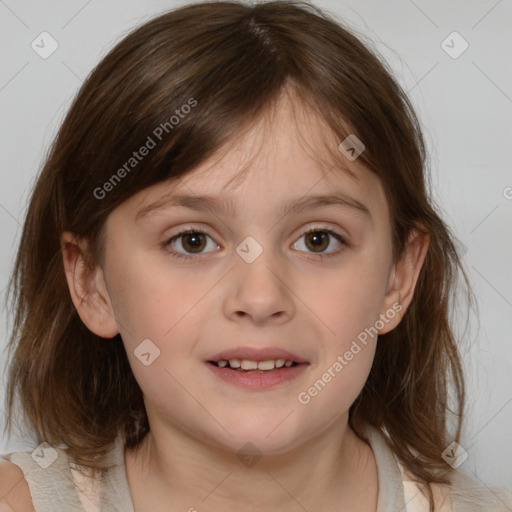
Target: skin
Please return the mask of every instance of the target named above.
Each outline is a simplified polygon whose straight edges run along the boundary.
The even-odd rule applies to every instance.
[[[91,331],[107,339],[120,332],[135,376],[143,392],[151,431],[137,449],[125,451],[127,474],[136,511],[184,510],[213,511],[230,510],[235,502],[238,511],[358,510],[375,512],[377,505],[378,481],[373,450],[348,427],[348,410],[364,386],[373,361],[377,337],[369,338],[367,345],[305,406],[296,397],[315,383],[362,332],[399,302],[403,308],[379,330],[380,335],[396,327],[410,303],[428,245],[427,238],[413,232],[402,260],[393,263],[389,209],[379,178],[356,161],[345,164],[355,174],[320,166],[311,149],[339,143],[330,139],[326,127],[310,113],[296,108],[290,96],[282,95],[270,123],[256,122],[218,158],[210,159],[178,181],[157,184],[129,198],[107,218],[105,260],[92,271],[87,271],[81,255],[85,245],[68,232],[62,234],[62,251],[70,292],[80,317]],[[296,379],[266,391],[248,391],[222,381],[205,367],[205,361],[222,350],[243,346],[261,347],[277,346],[305,358],[310,364]],[[136,222],[137,211],[165,195],[176,191],[193,194],[227,195],[235,201],[237,215],[212,214],[179,207],[161,209]],[[368,208],[370,215],[344,206],[324,206],[299,214],[283,216],[278,211],[283,204],[303,195],[338,191],[358,200]],[[163,244],[181,230],[192,226],[208,232],[200,253],[187,260],[172,257],[171,249],[186,253],[185,236],[164,248]],[[329,237],[319,251],[338,254],[320,259],[305,231],[311,228],[331,229],[346,238],[346,246]],[[264,250],[254,262],[246,263],[235,250],[248,235],[254,238]],[[133,350],[148,337],[161,351],[149,367],[140,363]],[[236,454],[249,441],[263,456],[252,468],[242,464]],[[225,184],[246,164],[249,173],[228,190]],[[298,131],[297,114],[307,120]]]

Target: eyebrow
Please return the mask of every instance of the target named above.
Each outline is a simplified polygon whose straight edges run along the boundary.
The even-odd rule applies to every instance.
[[[209,195],[195,196],[180,194],[162,198],[144,207],[136,215],[135,222],[161,209],[176,207],[183,207],[194,210],[221,214],[234,217],[237,213],[234,201],[232,197],[218,197]],[[352,209],[356,211],[364,214],[370,218],[372,217],[368,207],[359,201],[342,193],[339,192],[335,193],[310,195],[294,199],[281,207],[280,212],[283,216],[291,214],[299,214],[319,207],[334,205]]]

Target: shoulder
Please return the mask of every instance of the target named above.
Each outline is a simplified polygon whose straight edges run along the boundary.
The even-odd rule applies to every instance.
[[[2,497],[0,504],[0,512],[51,512],[55,510],[80,510],[77,491],[74,485],[72,474],[69,465],[69,461],[64,451],[59,447],[53,448],[46,443],[42,443],[34,450],[17,451],[0,455],[0,490]]]
[[[512,491],[506,489],[502,487],[488,485],[478,478],[471,476],[467,473],[457,470],[452,476],[452,483],[449,487],[449,492],[451,499],[457,506],[454,510],[462,512],[485,512],[489,511],[498,512],[510,512],[512,509]]]
[[[450,475],[451,484],[440,484],[430,483],[435,505],[435,512],[512,512],[512,490],[501,487],[488,485],[479,478],[457,468]],[[366,426],[365,432],[375,453],[377,462],[385,460],[380,452],[391,453],[399,470],[397,482],[388,478],[390,485],[397,484],[401,480],[403,492],[401,499],[406,505],[401,509],[408,512],[421,512],[429,510],[427,496],[425,490],[426,482],[419,482],[415,476],[411,474],[384,440],[387,436],[381,430],[371,426]],[[385,477],[391,471],[389,465],[384,468],[386,472]]]
[[[21,469],[15,464],[0,456],[0,512],[35,512],[33,505],[32,500],[28,484]]]
[[[430,484],[434,498],[435,512],[512,512],[512,492],[505,488],[487,485],[478,479],[473,478],[466,474],[457,474],[452,479],[452,484]],[[410,493],[407,512],[428,511],[428,503],[423,492],[418,492],[419,487],[415,487],[416,493]],[[412,482],[404,481],[404,488]],[[422,499],[417,499],[420,494]]]
[[[435,505],[435,512],[512,512],[512,492],[502,487],[491,486],[464,472],[457,470],[451,475],[451,484],[430,483]],[[404,496],[407,505],[406,512],[421,512],[429,510],[427,496],[424,486],[425,482],[420,483],[412,477],[405,467],[399,464],[403,477]]]

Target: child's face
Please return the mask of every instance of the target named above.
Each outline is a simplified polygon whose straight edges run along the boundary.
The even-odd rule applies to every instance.
[[[399,314],[390,311],[397,298],[393,291],[393,271],[390,218],[386,199],[378,177],[355,162],[346,162],[358,179],[342,171],[320,167],[297,140],[296,120],[292,117],[289,102],[281,103],[270,134],[255,125],[240,146],[231,149],[223,160],[212,165],[213,159],[175,183],[161,183],[137,194],[118,207],[107,219],[105,263],[102,270],[111,307],[135,376],[143,392],[152,429],[177,426],[200,439],[237,450],[250,440],[263,452],[275,453],[293,448],[320,433],[330,431],[346,423],[349,408],[363,388],[373,360],[376,339],[366,333],[380,319],[379,332],[385,332],[397,325]],[[219,352],[242,347],[282,349],[305,361],[291,379],[258,390],[225,380],[209,367]],[[168,193],[217,196],[225,207],[231,200],[236,213],[214,213],[178,207],[161,208],[135,221],[138,211]],[[313,194],[343,194],[349,201],[363,205],[368,211],[349,205],[329,205],[287,215],[280,213],[284,205]],[[324,129],[311,120],[300,128],[311,148],[321,148],[326,136]],[[133,351],[147,338],[160,350],[160,355],[146,367]],[[224,184],[251,159],[247,177],[228,192]],[[165,242],[185,228],[205,230],[209,236],[202,238],[182,236],[164,248]],[[142,358],[147,363],[155,357],[154,347],[149,343]],[[324,232],[329,229],[346,239],[346,246]],[[190,260],[172,256],[171,249],[190,255]],[[262,251],[253,262],[243,258],[256,255],[256,241]],[[303,234],[312,227],[317,230],[317,236]],[[326,255],[321,260],[315,250]]]

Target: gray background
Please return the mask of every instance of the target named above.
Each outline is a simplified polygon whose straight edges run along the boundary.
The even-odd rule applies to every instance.
[[[510,0],[455,1],[397,0],[334,1],[318,0],[314,3],[341,17],[352,27],[375,42],[375,46],[389,63],[412,100],[422,122],[431,156],[435,197],[447,222],[455,232],[479,302],[479,317],[471,313],[471,328],[463,348],[466,369],[470,407],[463,446],[469,453],[461,468],[488,483],[512,487],[512,443],[510,434],[512,423],[512,352],[510,334],[512,330],[512,243],[511,239],[512,187],[511,159],[512,123],[511,37],[512,6]],[[125,0],[108,1],[60,0],[44,1],[0,0],[0,104],[1,118],[0,151],[0,291],[5,289],[19,237],[28,194],[45,152],[82,81],[108,49],[130,29],[158,13],[186,2]],[[42,59],[30,45],[42,31],[47,31],[58,43],[58,48],[48,59]],[[449,57],[441,43],[456,30],[470,46],[457,58]],[[19,433],[15,438],[0,440],[0,453],[36,447],[26,434]],[[5,365],[4,349],[8,335],[7,318],[3,312],[0,322],[0,367]],[[0,423],[4,421],[4,384],[0,383]],[[451,53],[460,51],[462,42],[452,37],[444,44],[452,46]]]

